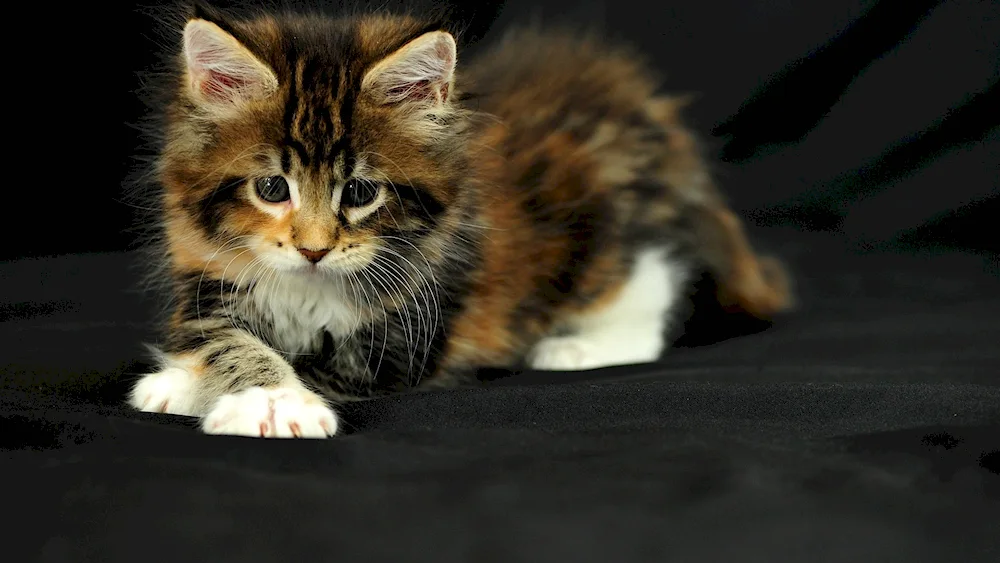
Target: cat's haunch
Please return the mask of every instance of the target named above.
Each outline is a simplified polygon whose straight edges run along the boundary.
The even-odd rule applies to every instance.
[[[161,205],[162,242],[175,305],[159,349],[160,369],[137,382],[129,401],[138,409],[201,417],[205,432],[259,436],[323,437],[337,433],[336,402],[404,390],[472,381],[478,368],[494,367],[573,370],[656,361],[668,346],[696,276],[706,271],[716,279],[721,303],[764,318],[785,309],[790,301],[786,278],[779,263],[758,258],[711,180],[693,137],[679,119],[680,100],[659,93],[651,70],[626,50],[567,33],[525,30],[511,33],[476,60],[461,61],[454,37],[437,23],[410,16],[360,15],[339,19],[315,15],[269,14],[243,19],[201,8],[184,25],[169,101],[163,107],[162,150],[155,165]]]

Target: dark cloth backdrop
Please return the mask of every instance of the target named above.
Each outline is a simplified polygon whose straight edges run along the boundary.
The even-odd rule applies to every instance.
[[[157,304],[139,289],[131,223],[135,210],[118,188],[139,148],[133,123],[141,110],[132,92],[158,43],[147,10],[128,3],[65,7],[44,16],[65,63],[31,63],[45,68],[33,95],[45,108],[30,150],[58,162],[7,191],[0,301],[0,458],[8,517],[5,561],[207,561],[218,562],[356,561],[889,562],[994,562],[1000,559],[1000,233],[998,222],[1000,7],[991,1],[880,0],[796,3],[771,0],[544,2],[511,0],[457,6],[455,18],[468,24],[463,54],[519,21],[580,22],[642,47],[665,76],[667,90],[696,94],[689,118],[717,162],[715,174],[759,245],[787,259],[798,282],[799,308],[767,328],[706,310],[688,322],[688,333],[659,364],[560,374],[491,374],[480,388],[393,397],[345,406],[346,435],[325,441],[272,441],[200,435],[188,418],[132,412],[120,404],[131,377],[145,369],[142,348]]]

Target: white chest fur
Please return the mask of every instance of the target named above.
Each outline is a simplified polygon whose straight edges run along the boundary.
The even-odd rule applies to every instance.
[[[348,297],[353,294],[350,285],[345,281],[316,276],[285,275],[269,284],[266,279],[251,290],[250,296],[257,311],[266,315],[276,350],[289,354],[315,353],[322,345],[323,335],[327,331],[336,337],[348,335],[360,322],[359,312]]]

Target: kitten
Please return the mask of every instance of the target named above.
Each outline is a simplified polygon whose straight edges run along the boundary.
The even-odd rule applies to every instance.
[[[450,385],[469,380],[482,367],[526,367],[544,370],[578,370],[655,361],[665,349],[694,274],[706,271],[716,280],[720,303],[765,318],[789,306],[786,276],[777,261],[758,258],[709,178],[692,136],[679,119],[680,100],[657,93],[651,73],[633,54],[586,39],[559,33],[515,32],[456,74],[456,40],[442,25],[410,16],[361,15],[338,19],[315,15],[267,14],[242,19],[200,6],[184,25],[173,92],[164,114],[163,144],[155,170],[161,190],[163,245],[175,305],[159,349],[160,370],[140,378],[129,398],[135,409],[200,417],[204,432],[271,437],[325,437],[338,432],[334,403],[408,389]]]

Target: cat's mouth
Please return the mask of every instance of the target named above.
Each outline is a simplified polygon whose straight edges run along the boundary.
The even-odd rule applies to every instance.
[[[302,275],[315,276],[332,275],[341,273],[342,269],[338,267],[332,267],[326,264],[308,263],[299,264],[293,271]]]
[[[316,263],[306,262],[299,264],[293,268],[293,272],[304,276],[317,278],[326,277],[334,278],[343,276],[362,268],[364,266],[359,261],[346,258],[340,258],[331,260],[329,259]]]

